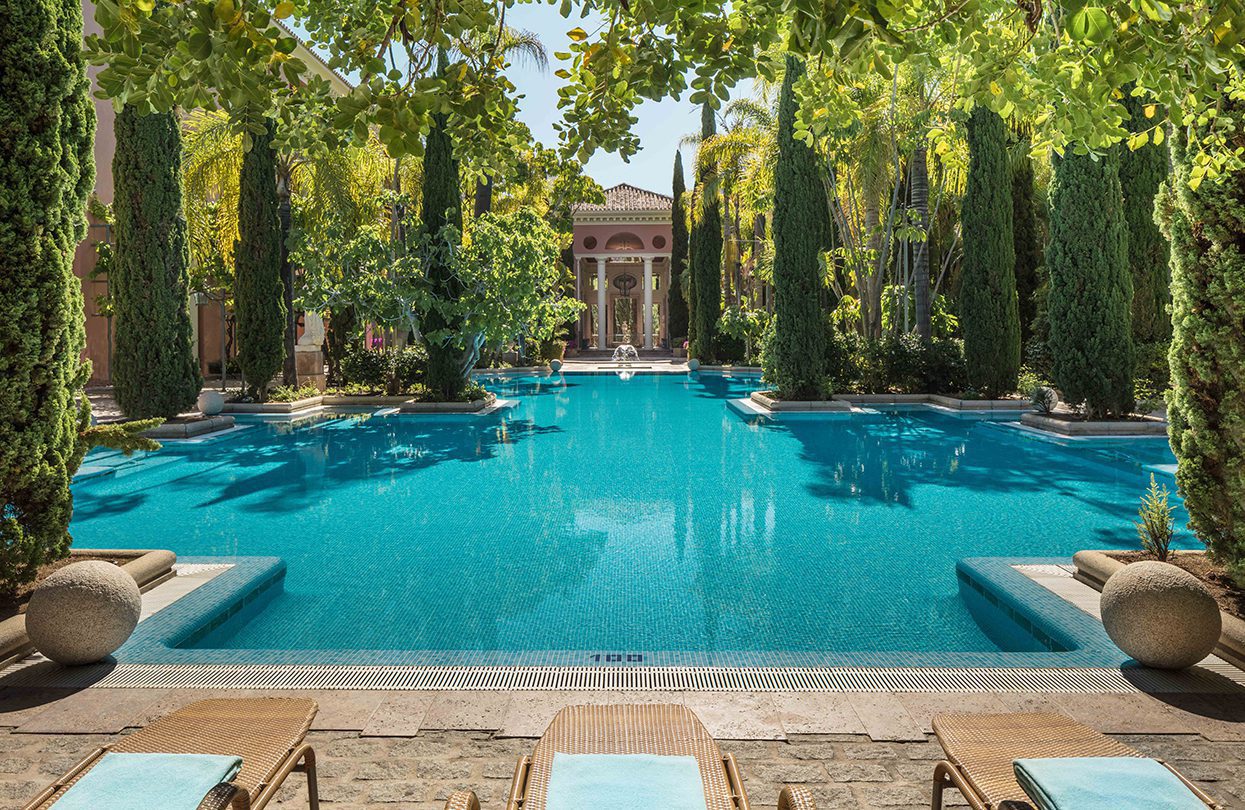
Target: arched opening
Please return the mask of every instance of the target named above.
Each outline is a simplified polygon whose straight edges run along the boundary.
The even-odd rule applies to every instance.
[[[620,232],[610,237],[606,244],[606,250],[623,251],[643,250],[645,246],[642,240],[636,234],[628,232]]]

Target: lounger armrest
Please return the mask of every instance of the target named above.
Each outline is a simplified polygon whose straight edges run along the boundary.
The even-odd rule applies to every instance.
[[[480,810],[480,804],[476,795],[473,791],[467,790],[461,790],[450,793],[445,806],[445,810]]]
[[[242,792],[238,787],[230,783],[222,783],[211,789],[200,803],[197,810],[226,810],[235,804]],[[239,805],[244,804],[239,801]]]
[[[778,810],[816,810],[816,803],[810,789],[802,785],[788,785],[783,787],[778,800]]]

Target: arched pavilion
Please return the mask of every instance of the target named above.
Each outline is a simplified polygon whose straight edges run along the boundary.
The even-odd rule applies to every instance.
[[[606,190],[604,203],[579,205],[573,215],[576,297],[587,305],[579,323],[582,348],[608,349],[627,342],[651,349],[669,345],[667,309],[670,272],[672,197],[623,183]]]

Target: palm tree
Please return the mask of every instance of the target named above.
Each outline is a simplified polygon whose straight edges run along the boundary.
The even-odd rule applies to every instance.
[[[303,227],[313,231],[332,219],[361,224],[379,215],[375,203],[377,193],[386,185],[390,162],[377,142],[367,146],[307,153],[289,150],[278,153],[276,177],[282,232],[282,275],[288,315],[286,335],[285,383],[294,384],[294,349],[297,315],[293,305],[293,270],[288,260],[286,245],[292,225],[292,204],[297,201]],[[238,236],[237,205],[244,141],[223,111],[193,111],[183,122],[184,173],[183,186],[193,265],[232,268],[232,251]],[[221,255],[208,255],[207,250],[219,251]]]
[[[459,41],[455,50],[466,59],[476,62],[478,68],[483,69],[490,60],[504,66],[516,61],[528,64],[542,72],[546,72],[549,64],[547,52],[539,37],[533,32],[509,26],[503,23],[494,31],[470,31]],[[494,184],[494,174],[485,171],[476,179],[473,210],[475,215],[479,216],[491,210],[493,202]]]

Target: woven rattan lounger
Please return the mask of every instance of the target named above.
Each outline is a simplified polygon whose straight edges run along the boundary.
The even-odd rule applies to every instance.
[[[1013,761],[1019,758],[1119,757],[1144,757],[1140,752],[1060,714],[1032,713],[950,714],[933,717],[932,726],[948,758],[937,764],[933,778],[932,810],[942,810],[944,788],[951,786],[957,788],[975,810],[1032,810],[1031,801],[1015,779]],[[1164,763],[1208,808],[1219,808],[1213,800],[1172,768]]]
[[[196,702],[169,714],[108,747],[97,749],[28,804],[26,810],[49,807],[106,753],[185,753],[236,756],[243,758],[241,770],[234,780],[211,791],[200,805],[200,810],[258,810],[268,804],[289,774],[298,771],[307,774],[309,807],[315,810],[319,807],[314,752],[304,741],[318,707],[312,700],[297,698],[255,698],[251,699],[213,699]]]
[[[749,804],[734,756],[723,753],[692,711],[680,705],[609,705],[605,706],[570,706],[558,712],[531,755],[519,759],[506,805],[507,810],[545,810],[554,754],[646,754],[694,757],[699,766],[708,810],[748,810]],[[804,786],[788,786],[783,789],[778,805],[779,810],[816,810],[811,792]],[[450,796],[445,810],[480,810],[475,793],[460,790]]]

